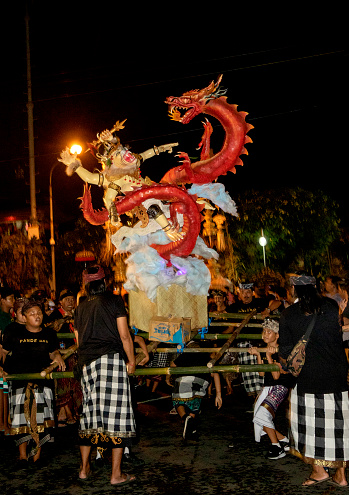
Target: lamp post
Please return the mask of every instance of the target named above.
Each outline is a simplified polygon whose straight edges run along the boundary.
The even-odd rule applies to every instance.
[[[56,279],[55,256],[55,242],[54,233],[53,210],[53,202],[52,179],[52,174],[56,166],[61,163],[57,161],[51,168],[49,178],[49,194],[50,216],[50,241],[49,241],[51,248],[51,259],[52,281],[52,291],[56,296]],[[72,153],[76,152],[77,154],[81,154],[82,149],[80,145],[73,145],[70,150]]]
[[[51,260],[52,282],[52,291],[54,294],[54,298],[56,295],[56,281],[55,258],[55,244],[54,233],[53,210],[53,206],[52,183],[52,175],[53,171],[59,163],[58,160],[51,168],[49,178],[49,194],[50,216],[50,236],[51,256]]]
[[[265,247],[267,243],[267,239],[264,237],[263,228],[261,228],[261,237],[259,239],[259,244],[262,246],[263,254],[264,267],[266,267],[266,262]]]

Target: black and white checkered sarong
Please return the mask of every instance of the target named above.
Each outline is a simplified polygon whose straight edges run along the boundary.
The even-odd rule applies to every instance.
[[[290,404],[290,419],[292,436],[291,443],[292,447],[291,451],[296,455],[303,457],[306,462],[314,462],[314,464],[325,465],[331,467],[342,467],[346,461],[349,461],[349,405],[348,392],[343,392],[324,394],[320,394],[298,393],[296,387],[291,391]]]
[[[249,394],[254,394],[263,388],[264,381],[264,377],[261,377],[258,372],[247,372],[241,374],[244,387],[248,395]],[[253,365],[257,364],[257,357],[246,352],[239,352],[239,364],[244,365]],[[242,342],[238,344],[238,347],[253,347],[249,342]]]
[[[53,393],[51,388],[47,387],[42,384],[34,386],[27,385],[27,386],[16,388],[10,382],[9,393],[9,410],[11,422],[10,434],[15,436],[16,446],[29,441],[28,457],[35,455],[39,447],[52,439],[51,435],[54,425],[53,402]],[[32,411],[35,406],[36,412],[35,416],[36,426],[32,424],[33,419],[32,415]],[[34,442],[33,432],[38,434],[37,443]],[[32,396],[26,398],[26,390],[28,394],[29,388]],[[27,413],[26,411],[25,402],[28,406]]]
[[[83,410],[80,419],[80,435],[106,435],[113,438],[130,438],[136,435],[135,421],[132,407],[130,387],[125,362],[119,354],[108,354],[100,357],[88,365],[84,366],[81,381],[83,393]]]

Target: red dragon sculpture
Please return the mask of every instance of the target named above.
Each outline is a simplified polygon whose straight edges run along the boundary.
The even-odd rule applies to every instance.
[[[178,256],[187,256],[192,252],[200,231],[200,220],[199,206],[195,201],[196,197],[188,194],[185,188],[177,185],[188,183],[199,184],[207,184],[230,171],[235,172],[235,166],[243,164],[239,156],[246,153],[245,144],[252,142],[247,133],[253,126],[245,122],[246,112],[237,112],[237,106],[228,104],[224,95],[225,91],[218,89],[223,76],[219,76],[217,83],[212,82],[208,87],[201,90],[193,90],[185,93],[180,97],[169,97],[166,101],[170,108],[169,112],[172,119],[186,124],[201,113],[213,116],[220,121],[226,132],[225,140],[221,150],[214,157],[209,156],[212,127],[207,120],[204,125],[204,133],[200,144],[201,150],[200,162],[191,163],[187,153],[181,153],[177,156],[184,159],[182,164],[169,170],[161,180],[161,184],[154,184],[150,186],[143,186],[131,192],[126,193],[125,197],[115,199],[116,209],[119,215],[131,210],[147,199],[154,198],[170,203],[171,218],[174,221],[176,211],[183,214],[184,223],[181,232],[185,234],[183,239],[163,245],[152,245],[164,259],[169,260],[171,254]],[[98,225],[105,223],[108,219],[108,213],[106,209],[98,211],[93,210],[90,191],[88,186],[86,186],[81,206],[84,216],[91,224]],[[179,109],[187,109],[182,118]]]
[[[229,171],[236,173],[235,165],[243,165],[240,155],[248,153],[244,145],[253,141],[246,133],[254,126],[245,122],[246,112],[237,112],[237,105],[228,104],[225,95],[225,91],[218,88],[222,78],[221,74],[216,83],[212,82],[209,86],[201,90],[193,90],[185,93],[179,97],[168,97],[165,102],[169,105],[169,115],[174,120],[187,125],[193,118],[201,113],[213,116],[220,121],[226,132],[224,143],[220,151],[212,157],[209,156],[210,138],[212,131],[211,125],[208,121],[204,124],[205,130],[200,146],[202,150],[199,162],[192,163],[186,153],[179,153],[178,157],[183,158],[182,164],[169,170],[161,180],[161,183],[180,184],[190,183],[197,184],[204,184],[212,182],[221,175],[225,175]],[[185,114],[181,116],[180,109],[186,110]]]
[[[201,220],[198,206],[195,201],[195,196],[190,195],[183,189],[175,185],[158,184],[153,186],[146,186],[127,194],[125,197],[119,198],[115,203],[117,211],[119,215],[123,214],[142,204],[146,199],[156,199],[165,201],[170,203],[171,218],[175,224],[175,212],[183,214],[183,224],[180,232],[184,234],[184,238],[164,245],[152,245],[164,259],[168,260],[171,254],[184,257],[189,255],[193,250],[195,246],[197,238],[200,232]],[[94,225],[100,225],[104,223],[108,220],[108,211],[104,208],[98,211],[93,210],[90,189],[86,184],[82,201],[80,206],[83,212],[84,218],[90,223]]]

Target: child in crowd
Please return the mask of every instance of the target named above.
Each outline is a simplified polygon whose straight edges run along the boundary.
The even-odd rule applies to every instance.
[[[27,467],[29,458],[33,459],[36,467],[40,465],[40,455],[42,445],[51,439],[51,429],[54,425],[53,406],[53,395],[52,390],[43,380],[17,381],[10,382],[9,399],[11,426],[10,434],[14,436],[16,444],[19,448],[19,462],[17,468],[22,469]],[[56,331],[42,326],[43,316],[43,309],[41,303],[34,300],[26,300],[20,309],[24,324],[18,321],[18,326],[14,329],[9,326],[5,329],[3,341],[3,351],[6,356],[4,366],[6,373],[31,373],[40,372],[52,363],[57,362],[61,370],[65,370],[65,364],[58,349],[59,346]]]
[[[268,372],[259,372],[260,376],[264,376],[264,386],[255,404],[253,422],[254,423],[255,437],[256,442],[260,442],[261,436],[267,434],[271,442],[271,446],[266,456],[269,459],[278,459],[284,457],[289,449],[289,439],[285,436],[276,430],[274,423],[275,414],[279,406],[286,398],[290,389],[293,385],[294,379],[292,375],[286,372],[282,371],[280,365],[280,371]],[[259,350],[255,347],[249,348],[249,353],[256,356],[258,364],[278,364],[278,350],[279,324],[276,320],[265,319],[262,325],[263,326],[262,339],[267,344],[266,361],[263,361]]]

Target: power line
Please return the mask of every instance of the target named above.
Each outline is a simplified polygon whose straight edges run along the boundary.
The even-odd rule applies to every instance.
[[[61,99],[78,97],[81,96],[87,96],[93,94],[99,94],[118,90],[119,91],[127,89],[133,89],[161,84],[170,83],[201,77],[214,77],[219,73],[229,73],[244,70],[249,70],[257,68],[272,66],[293,62],[311,59],[344,53],[344,50],[334,51],[308,55],[281,60],[267,62],[241,67],[237,67],[220,71],[201,73],[199,74],[183,76],[175,78],[159,80],[150,82],[126,85],[115,87],[72,94],[65,94],[48,98],[36,99],[34,103],[39,103]]]

